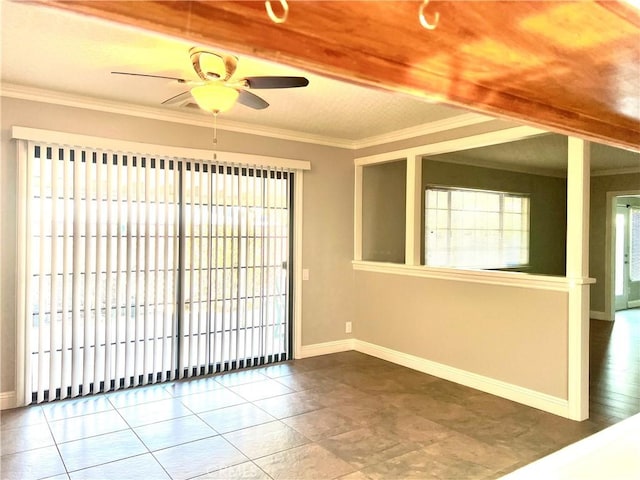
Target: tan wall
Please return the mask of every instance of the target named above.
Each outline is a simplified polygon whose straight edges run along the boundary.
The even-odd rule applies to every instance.
[[[607,192],[630,192],[640,190],[640,173],[619,175],[599,176],[592,177],[590,183],[591,188],[590,209],[590,240],[589,253],[590,271],[589,276],[596,279],[596,283],[591,285],[590,296],[590,311],[605,312],[605,277],[606,207],[606,200]]]
[[[530,194],[530,268],[526,273],[565,276],[566,262],[566,179],[537,175],[437,161],[426,158],[423,161],[423,188],[430,185],[452,186],[466,188],[472,188],[519,193]]]
[[[353,279],[351,265],[353,238],[353,153],[347,150],[231,132],[220,131],[218,149],[232,152],[251,153],[312,161],[312,170],[304,174],[303,266],[310,269],[310,280],[303,283],[303,315],[302,340],[305,345],[345,338],[344,323],[353,317]],[[212,129],[81,109],[7,98],[2,97],[1,108],[0,192],[2,205],[0,240],[0,290],[1,294],[0,315],[0,393],[15,390],[15,344],[16,196],[16,166],[15,143],[10,140],[10,127],[15,125],[148,143],[206,149],[211,147]]]
[[[358,339],[457,368],[565,399],[567,398],[567,293],[404,276],[360,271],[356,273],[356,320],[354,324],[354,334]]]
[[[398,263],[404,264],[405,260],[406,200],[406,160],[366,166],[363,169],[362,202],[362,260]]]

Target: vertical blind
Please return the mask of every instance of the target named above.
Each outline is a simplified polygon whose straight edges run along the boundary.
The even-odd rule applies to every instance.
[[[24,282],[25,341],[26,403],[66,398],[286,359],[290,351],[290,247],[292,172],[258,167],[219,165],[173,158],[155,158],[109,151],[65,147],[29,141],[27,145],[26,188],[26,210]]]

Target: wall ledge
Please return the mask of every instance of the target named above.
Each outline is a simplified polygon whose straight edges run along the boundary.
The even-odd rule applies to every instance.
[[[501,271],[452,269],[448,268],[436,268],[432,267],[354,260],[352,264],[353,270],[427,278],[506,286],[568,292],[571,288],[576,286],[595,283],[595,279],[586,277],[578,278],[560,277]]]

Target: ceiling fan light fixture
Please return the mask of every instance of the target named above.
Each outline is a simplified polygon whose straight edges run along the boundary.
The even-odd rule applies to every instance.
[[[221,112],[225,112],[233,107],[238,98],[239,93],[236,89],[220,84],[205,84],[207,85],[196,86],[191,89],[191,94],[200,108],[206,111],[211,112],[216,114]]]

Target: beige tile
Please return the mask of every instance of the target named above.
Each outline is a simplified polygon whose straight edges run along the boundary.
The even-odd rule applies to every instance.
[[[361,428],[320,440],[319,444],[328,450],[354,466],[356,470],[372,464],[379,463],[386,460],[420,448],[419,444],[408,442],[389,432],[382,429],[366,428]]]
[[[54,440],[46,424],[35,424],[9,429],[3,429],[0,438],[0,451],[2,455],[7,455],[54,445]]]
[[[54,421],[59,420],[113,410],[114,408],[105,395],[96,395],[94,396],[58,401],[43,405],[42,409],[46,417],[50,421]]]
[[[295,361],[285,362],[267,366],[256,368],[255,370],[272,379],[278,378],[284,376],[291,375],[295,373],[299,373],[309,371],[309,368],[305,366],[299,361]]]
[[[216,436],[157,451],[153,455],[174,480],[181,480],[206,474],[231,466],[247,462],[247,458],[221,436]]]
[[[198,414],[204,421],[219,433],[226,433],[257,425],[274,421],[275,418],[256,406],[250,403],[245,403]]]
[[[353,466],[316,444],[309,444],[257,459],[255,463],[271,476],[275,480],[283,479],[300,480],[312,480],[333,479],[354,471]]]
[[[315,441],[324,438],[336,435],[359,428],[359,424],[347,417],[343,416],[335,410],[327,408],[317,410],[294,416],[288,417],[281,421],[304,435],[308,438]]]
[[[226,388],[223,388],[179,397],[183,404],[194,413],[198,413],[205,412],[234,405],[245,403],[246,400]]]
[[[437,442],[457,433],[457,432],[440,424],[419,416],[410,413],[410,410],[406,410],[395,407],[389,407],[371,414],[367,423],[369,427],[373,427],[382,428],[387,431],[408,442],[414,442],[424,446]]]
[[[118,480],[143,478],[157,480],[170,480],[170,478],[164,470],[151,454],[148,453],[97,466],[70,473],[70,480]]]
[[[254,459],[299,446],[310,442],[307,438],[281,422],[277,421],[232,432],[223,435],[226,439],[248,457]]]
[[[147,403],[117,409],[119,413],[129,425],[133,428],[144,425],[180,417],[191,415],[192,413],[180,400],[171,398],[171,399]]]
[[[252,462],[246,462],[234,466],[225,468],[200,476],[194,478],[194,480],[272,480],[271,477]]]
[[[322,404],[327,407],[338,406],[345,404],[362,404],[366,402],[372,403],[376,401],[368,395],[351,386],[339,383],[336,385],[317,388],[312,389],[306,392],[310,395],[315,395]]]
[[[268,380],[269,378],[258,370],[256,369],[249,369],[217,375],[214,378],[216,382],[227,387],[237,386],[255,382]]]
[[[187,416],[151,424],[135,428],[134,431],[147,447],[151,451],[162,449],[217,435],[217,432],[208,425],[201,419],[194,415]]]
[[[230,387],[229,389],[238,395],[249,401],[254,401],[287,394],[292,393],[292,390],[280,383],[271,379],[259,381],[251,383]]]
[[[2,432],[6,428],[15,428],[23,426],[44,423],[46,422],[46,418],[40,406],[31,406],[27,407],[17,408],[0,411],[0,427]]]
[[[117,432],[110,433],[94,437],[86,438],[57,445],[68,471],[70,472],[115,461],[141,454],[147,453],[147,449],[138,438],[131,430],[125,430]]]
[[[361,471],[357,471],[352,473],[351,473],[338,478],[337,480],[372,480],[368,476]]]
[[[108,411],[91,414],[54,421],[48,422],[56,442],[61,443],[99,435],[116,431],[129,429],[129,426],[115,410],[108,410]]]
[[[466,461],[454,461],[446,457],[437,457],[422,450],[417,450],[387,460],[363,469],[363,473],[372,480],[383,480],[392,479],[415,480],[435,479],[450,480],[475,480],[487,478],[493,474],[492,470],[480,465]]]
[[[340,402],[332,402],[330,408],[344,416],[349,418],[358,423],[365,425],[369,424],[372,418],[375,418],[377,414],[387,408],[387,404],[382,401],[378,397],[366,396],[367,395],[356,398],[358,399],[349,398]],[[326,403],[323,399],[323,403]]]
[[[16,480],[35,479],[55,476],[65,473],[65,468],[57,448],[53,446],[21,452],[13,454],[2,455],[0,458],[0,473],[2,480]]]
[[[441,459],[447,458],[452,459],[457,459],[463,462],[469,462],[483,466],[491,470],[498,470],[506,468],[521,460],[508,449],[490,445],[465,435],[454,433],[440,441],[432,444],[424,448],[424,451],[436,458]]]
[[[175,397],[205,392],[222,388],[224,387],[214,379],[216,378],[210,376],[202,378],[189,379],[173,382],[164,386],[165,390]]]
[[[275,379],[277,382],[281,383],[294,391],[299,391],[310,390],[316,388],[333,388],[335,385],[335,380],[328,378],[320,371],[312,371],[310,372],[306,372],[296,373],[291,375],[281,376]]]
[[[163,385],[154,385],[152,386],[138,387],[117,391],[106,395],[108,399],[112,404],[116,408],[136,405],[168,399],[172,398],[171,394],[165,390]]]
[[[322,403],[318,399],[316,395],[303,391],[275,397],[254,402],[257,406],[276,418],[280,419],[319,409],[323,407]]]

